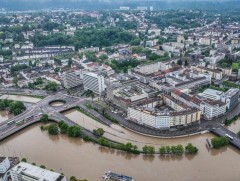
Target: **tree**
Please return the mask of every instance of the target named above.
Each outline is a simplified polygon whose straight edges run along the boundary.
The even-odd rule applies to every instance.
[[[170,146],[166,146],[166,153],[169,154],[171,153],[171,149]]]
[[[211,142],[213,146],[213,148],[219,148],[223,146],[230,144],[229,143],[228,139],[225,137],[215,137],[211,139]]]
[[[51,124],[48,128],[48,133],[52,135],[57,135],[59,132],[57,124]]]
[[[125,145],[125,149],[126,151],[130,151],[134,148],[133,147],[132,143],[126,143]]]
[[[178,65],[182,65],[183,64],[181,59],[180,58],[177,62]]]
[[[69,127],[64,121],[60,121],[58,124],[58,125],[60,129],[60,133],[63,134],[67,134],[68,133],[68,129]]]
[[[166,147],[165,146],[161,146],[159,149],[159,153],[162,155],[166,154]]]
[[[187,153],[194,154],[198,152],[198,151],[197,147],[194,146],[190,143],[189,142],[187,146],[185,146],[185,150]]]
[[[184,149],[182,145],[178,145],[176,146],[177,154],[182,155],[184,151]]]
[[[155,148],[153,146],[149,146],[145,145],[142,149],[143,153],[148,154],[154,154],[155,152]]]
[[[55,82],[49,82],[45,87],[46,90],[52,91],[56,92],[58,87],[57,83]]]
[[[240,131],[238,131],[237,136],[239,139],[240,137]]]
[[[72,59],[68,59],[68,67],[72,67],[71,66],[73,62]]]
[[[81,133],[80,127],[76,126],[70,126],[68,129],[68,136],[71,137],[78,137],[82,134]]]
[[[46,166],[42,165],[40,165],[40,168],[45,169],[46,169]]]
[[[171,146],[171,152],[172,154],[176,154],[177,153],[177,149],[176,146],[172,145],[174,146]]]
[[[98,138],[97,142],[99,143],[97,144],[104,145],[106,146],[107,145],[107,141],[102,137],[101,137],[99,138]]]
[[[17,76],[14,76],[13,80],[12,81],[14,85],[15,83],[15,86],[18,86],[18,82],[19,80]]]
[[[186,61],[185,59],[184,66],[188,66],[188,64],[189,64],[187,60]]]
[[[21,161],[22,162],[27,162],[27,159],[26,158],[22,158]]]
[[[99,58],[101,61],[102,62],[103,62],[108,59],[108,56],[105,54],[103,54],[99,56]]]
[[[97,135],[98,136],[104,136],[102,135],[106,132],[101,128],[96,129],[98,130],[94,129],[93,132],[93,133]]]
[[[40,119],[40,122],[45,123],[48,121],[48,115],[47,114],[43,114]]]

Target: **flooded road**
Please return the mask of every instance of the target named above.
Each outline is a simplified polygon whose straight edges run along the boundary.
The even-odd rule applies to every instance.
[[[49,169],[53,169],[58,172],[62,172],[68,177],[74,175],[82,179],[86,178],[89,181],[101,181],[100,177],[104,172],[109,170],[131,176],[137,181],[174,181],[236,181],[240,179],[240,152],[231,146],[225,147],[219,150],[208,150],[205,144],[207,138],[212,138],[212,134],[206,134],[183,138],[169,139],[161,139],[142,136],[131,132],[122,128],[117,125],[112,126],[114,129],[105,127],[107,132],[106,137],[117,138],[122,141],[132,141],[141,146],[146,143],[152,143],[156,148],[162,145],[171,145],[182,144],[185,146],[189,141],[199,148],[199,153],[195,156],[169,157],[137,155],[128,154],[124,152],[108,149],[92,143],[87,143],[78,138],[74,139],[64,135],[50,136],[47,132],[43,132],[39,129],[40,124],[36,124],[7,139],[0,143],[0,153],[6,155],[11,155],[23,157],[27,157],[29,163],[35,162],[38,165],[44,164]],[[90,129],[94,129],[102,125],[76,111],[69,111],[64,114],[77,122],[84,125]]]
[[[0,123],[5,121],[13,117],[13,115],[11,114],[7,114],[7,111],[0,111]]]
[[[235,121],[231,124],[232,125],[227,126],[227,130],[228,129],[233,132],[236,133],[238,133],[240,130],[240,119],[239,119]]]
[[[2,95],[0,98],[1,99],[8,99],[16,101],[20,101],[32,103],[36,103],[40,101],[42,99],[28,96],[12,95]]]

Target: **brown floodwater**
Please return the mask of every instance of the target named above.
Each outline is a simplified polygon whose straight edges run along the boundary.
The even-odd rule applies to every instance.
[[[113,125],[112,128],[102,126],[107,131],[106,136],[122,142],[132,142],[136,144],[140,147],[145,144],[152,144],[157,148],[161,145],[172,145],[181,144],[186,145],[189,141],[199,148],[199,152],[197,155],[183,156],[163,157],[156,155],[156,156],[134,155],[115,150],[108,149],[92,143],[87,143],[79,139],[68,138],[66,135],[50,136],[46,132],[42,132],[39,127],[40,123],[27,128],[15,135],[8,138],[0,143],[0,152],[2,155],[13,156],[26,157],[30,163],[34,162],[38,165],[45,165],[48,169],[53,169],[58,172],[62,172],[68,177],[74,175],[82,179],[85,178],[89,181],[99,181],[102,174],[106,171],[110,170],[127,175],[131,176],[137,181],[156,181],[160,180],[167,181],[217,181],[236,181],[240,179],[240,152],[234,148],[230,146],[217,150],[209,150],[206,146],[206,140],[214,136],[210,133],[188,137],[172,139],[161,139],[148,137],[137,134],[127,130],[117,125]],[[74,121],[89,129],[94,129],[103,125],[76,111],[69,111],[64,113],[68,117]]]
[[[0,95],[0,99],[10,99],[16,101],[21,101],[25,102],[36,103],[40,101],[42,99],[38,98],[37,98],[29,96],[14,95],[2,95],[1,97]]]
[[[231,125],[227,126],[228,129],[235,133],[238,133],[240,130],[240,121],[238,118],[238,120],[233,122]]]
[[[7,114],[7,112],[5,111],[0,111],[0,123],[5,121],[13,117],[13,115],[11,114]]]
[[[64,105],[65,103],[61,101],[55,101],[50,104],[50,105],[54,107],[56,107]]]

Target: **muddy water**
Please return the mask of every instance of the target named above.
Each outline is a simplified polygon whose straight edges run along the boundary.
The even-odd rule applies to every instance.
[[[5,121],[11,118],[12,118],[13,115],[9,114],[8,115],[6,111],[0,111],[0,123]]]
[[[40,101],[42,99],[33,97],[27,96],[11,95],[2,95],[0,98],[1,99],[9,99],[17,101],[23,101],[25,102],[36,103]]]
[[[64,105],[64,102],[60,101],[55,101],[50,104],[50,105],[54,107],[56,107]]]
[[[232,123],[231,125],[227,126],[228,129],[235,133],[238,133],[240,130],[240,119],[238,119],[238,120]]]
[[[169,181],[205,181],[230,181],[239,180],[240,176],[239,167],[240,169],[240,152],[231,147],[226,147],[222,149],[209,151],[205,145],[205,139],[213,136],[209,134],[206,134],[192,137],[187,139],[178,139],[174,140],[168,139],[158,139],[159,144],[163,143],[168,144],[183,143],[185,140],[191,142],[199,148],[199,152],[196,156],[168,157],[136,155],[127,154],[119,151],[111,150],[101,147],[95,144],[83,142],[81,139],[73,139],[63,135],[55,136],[49,136],[46,132],[42,132],[39,127],[38,123],[9,138],[2,142],[0,146],[0,152],[4,155],[11,155],[23,157],[26,157],[30,163],[34,162],[38,165],[42,164],[55,171],[62,172],[68,176],[75,175],[81,178],[86,178],[90,181],[96,181],[101,180],[100,177],[105,171],[110,170],[132,176],[138,181],[156,181],[160,180]]]

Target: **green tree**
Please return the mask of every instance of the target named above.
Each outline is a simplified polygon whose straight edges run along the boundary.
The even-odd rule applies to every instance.
[[[51,124],[48,128],[48,133],[52,135],[57,135],[59,132],[57,124]]]
[[[240,132],[239,130],[237,134],[238,138],[240,138]]]
[[[80,127],[76,126],[70,126],[68,129],[68,136],[71,137],[78,137],[82,134],[81,133]]]
[[[187,153],[194,154],[198,152],[198,151],[197,147],[194,146],[190,143],[188,143],[186,147],[185,145],[185,150]]]
[[[159,149],[159,153],[162,155],[166,154],[166,147],[165,146],[161,146]]]
[[[40,168],[45,169],[46,169],[46,166],[42,165],[40,165]]]
[[[219,148],[223,146],[230,144],[229,143],[228,139],[225,137],[215,137],[211,139],[211,142],[213,146],[213,148]]]
[[[14,85],[15,83],[15,86],[19,86],[18,85],[19,80],[17,76],[14,76],[13,80],[12,81]]]
[[[43,114],[40,119],[40,122],[44,123],[48,122],[48,115],[47,114]]]
[[[166,146],[166,153],[169,154],[171,153],[171,147],[170,146]]]
[[[72,67],[71,66],[73,62],[72,59],[69,59],[68,62],[68,67]]]
[[[63,134],[67,134],[68,132],[69,127],[64,121],[60,121],[58,124],[58,125],[60,129],[60,133]]]
[[[134,148],[133,147],[132,143],[126,143],[125,145],[125,149],[126,151],[130,151]]]
[[[184,151],[184,150],[183,146],[179,144],[179,145],[176,146],[177,154],[182,155]]]
[[[103,54],[99,56],[99,58],[101,61],[102,62],[106,61],[108,58],[109,57],[105,54]]]
[[[182,65],[183,64],[181,59],[180,58],[177,62],[178,65]]]
[[[22,162],[27,162],[27,159],[26,158],[22,158],[21,161]]]
[[[93,133],[99,136],[104,136],[102,135],[106,132],[101,128],[97,128],[99,129],[95,129],[94,128]]]

